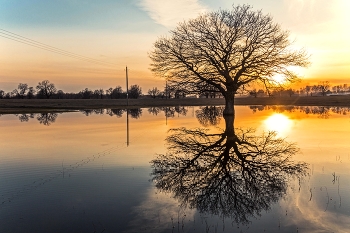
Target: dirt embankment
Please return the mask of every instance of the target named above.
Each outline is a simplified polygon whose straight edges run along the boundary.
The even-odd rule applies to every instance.
[[[151,107],[174,106],[199,106],[224,105],[225,103],[224,99],[208,99],[202,98],[198,99],[194,98],[186,98],[184,99],[130,99],[128,102],[124,99],[44,99],[0,99],[0,113],[24,113],[47,112],[57,112],[77,110],[88,109],[93,109],[110,108],[114,109],[127,108],[144,108]],[[241,98],[237,97],[235,101],[235,105],[286,105],[309,106],[350,106],[350,96],[327,96],[307,97],[261,97],[255,98],[251,97]]]

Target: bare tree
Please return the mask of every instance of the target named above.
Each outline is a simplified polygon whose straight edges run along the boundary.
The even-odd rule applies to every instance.
[[[305,89],[306,94],[307,92],[307,96],[308,96],[312,88],[311,86],[306,86]]]
[[[142,94],[142,90],[140,86],[138,85],[131,85],[128,91],[129,98],[136,99]]]
[[[148,94],[153,98],[155,98],[161,94],[160,90],[156,87],[152,87],[154,88],[148,90]]]
[[[106,90],[106,96],[111,99],[112,97],[113,88],[110,88]]]
[[[38,83],[37,87],[36,88],[39,95],[39,96],[43,96],[47,98],[49,98],[54,94],[55,94],[57,90],[54,84],[47,80],[45,80],[43,81]]]
[[[251,90],[250,89],[249,94],[252,96],[254,96],[254,98],[257,98],[257,90],[255,89]]]
[[[288,93],[289,97],[290,97],[295,94],[295,91],[291,88],[289,88],[285,91]]]
[[[36,91],[35,90],[33,87],[29,87],[28,89],[27,96],[28,99],[32,99],[34,96]]]
[[[29,89],[28,84],[20,83],[19,83],[18,87],[13,92],[16,96],[22,99],[24,99],[25,98],[27,93]]]
[[[88,88],[83,89],[82,92],[81,90],[79,94],[81,95],[83,99],[90,99],[92,97],[93,93],[93,91]]]
[[[111,98],[117,99],[126,98],[126,93],[124,93],[121,86],[117,86],[112,90],[111,94]]]
[[[297,75],[289,69],[292,65],[304,67],[308,65],[307,54],[302,50],[292,50],[289,38],[289,33],[282,30],[280,26],[273,22],[271,15],[265,15],[260,11],[253,11],[249,5],[233,6],[232,10],[221,10],[201,15],[197,18],[179,24],[174,30],[170,31],[170,37],[160,37],[154,44],[154,49],[150,54],[152,71],[156,74],[164,77],[168,80],[196,93],[199,87],[206,83],[213,86],[221,92],[226,101],[225,114],[234,114],[234,98],[239,88],[255,81],[261,81],[268,89],[274,82],[273,76],[277,74],[283,75],[286,80],[293,81],[297,79]]]
[[[323,82],[319,82],[319,89],[324,97],[327,93],[327,92],[331,91],[328,89],[330,89],[330,85],[329,81],[321,81]]]
[[[58,90],[56,94],[56,98],[61,99],[63,99],[65,95],[65,94],[62,90]]]
[[[104,91],[101,87],[100,89],[96,89],[93,94],[95,99],[96,97],[98,100],[98,98],[102,99],[103,97]]]
[[[311,90],[316,96],[319,90],[319,86],[318,85],[313,85],[311,88]],[[312,93],[311,94],[312,96]]]

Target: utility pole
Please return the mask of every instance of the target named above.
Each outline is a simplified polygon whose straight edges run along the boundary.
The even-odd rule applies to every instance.
[[[127,105],[128,107],[128,70],[126,65],[126,93]]]
[[[129,146],[129,109],[126,109],[127,113],[127,146]],[[128,70],[126,65],[126,91],[127,107],[128,105]]]
[[[125,110],[127,111],[127,148],[129,145],[129,109]]]

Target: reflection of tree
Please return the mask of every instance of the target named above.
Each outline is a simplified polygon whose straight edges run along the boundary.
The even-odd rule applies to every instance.
[[[149,109],[148,107],[148,112],[153,115],[158,115],[160,113],[161,109],[162,108],[156,107],[150,107]]]
[[[93,110],[95,114],[101,115],[104,114],[104,109],[95,109]]]
[[[177,106],[173,107],[154,107],[148,108],[148,112],[153,115],[158,115],[161,111],[164,112],[165,116],[168,117],[175,117],[175,114],[186,116],[186,115],[188,111],[184,106]]]
[[[142,114],[142,109],[140,108],[136,108],[138,109],[129,109],[127,110],[131,117],[132,118],[138,119]]]
[[[49,126],[52,123],[54,123],[58,115],[57,113],[41,113],[37,115],[37,119],[41,125],[42,124]]]
[[[196,110],[196,116],[200,124],[204,126],[214,125],[214,126],[220,123],[220,120],[223,114],[223,112],[224,108],[219,106],[205,106],[207,107],[202,107],[198,110]]]
[[[22,114],[18,115],[19,120],[22,122],[28,122],[29,120],[29,118],[34,118],[34,114],[32,113],[30,114]]]
[[[328,119],[330,115],[330,107],[317,106],[314,106],[310,107],[299,107],[300,111],[305,112],[307,114],[312,114],[317,115],[321,118]]]
[[[175,112],[179,115],[186,116],[186,115],[188,111],[184,106],[175,106],[174,108]]]
[[[78,110],[81,112],[86,116],[92,115],[94,112],[94,110],[92,109],[87,109],[83,110]]]
[[[110,115],[111,116],[117,116],[119,118],[120,116],[121,118],[125,110],[121,109],[107,109],[106,114]]]
[[[337,114],[346,115],[350,112],[350,107],[332,107],[331,110],[332,112]]]
[[[306,114],[318,115],[321,118],[328,119],[331,115],[331,113],[346,115],[350,112],[350,107],[341,107],[321,106],[285,106],[279,105],[281,106],[249,106],[249,107],[253,112],[267,110],[272,110],[276,112],[282,113],[283,112],[293,112],[297,111],[302,112]]]
[[[254,112],[252,113],[256,113],[258,111],[263,111],[264,110],[264,106],[256,105],[258,106],[249,106],[249,108]]]
[[[291,158],[298,150],[295,144],[287,143],[284,139],[276,138],[274,131],[257,136],[253,130],[233,129],[233,117],[225,117],[226,131],[219,133],[210,133],[204,129],[197,129],[191,130],[184,128],[175,129],[171,130],[171,135],[167,137],[168,149],[168,154],[159,156],[151,162],[153,169],[152,175],[157,188],[174,193],[175,198],[179,199],[183,205],[187,205],[192,208],[196,208],[201,212],[207,212],[225,217],[230,217],[238,223],[249,223],[249,218],[259,215],[262,210],[268,210],[270,205],[278,200],[286,192],[288,177],[304,175],[307,167],[305,163],[292,162]]]
[[[81,112],[85,115],[88,116],[94,114],[100,115],[104,114],[104,109],[85,109],[83,110],[78,110]]]

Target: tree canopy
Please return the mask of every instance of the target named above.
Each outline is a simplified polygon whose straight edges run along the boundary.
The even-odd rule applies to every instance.
[[[250,5],[235,6],[230,10],[221,10],[203,14],[194,19],[180,23],[175,29],[171,31],[169,36],[160,37],[154,44],[154,48],[149,55],[152,61],[151,69],[154,73],[167,79],[171,83],[193,92],[200,92],[203,87],[211,86],[223,94],[226,100],[226,114],[233,114],[234,96],[238,89],[252,82],[260,81],[267,87],[274,83],[273,76],[278,74],[283,76],[290,81],[297,79],[297,75],[289,68],[295,66],[306,67],[308,63],[306,51],[293,49],[288,32],[281,29],[279,25],[273,22],[272,17],[259,11],[254,11]]]

